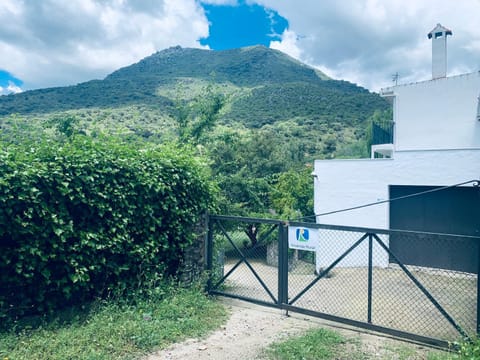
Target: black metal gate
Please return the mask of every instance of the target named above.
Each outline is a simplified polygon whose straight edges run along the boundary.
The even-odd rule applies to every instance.
[[[479,237],[416,232],[370,229],[273,220],[224,216],[210,216],[207,249],[207,265],[210,276],[208,287],[211,294],[222,295],[318,317],[439,346],[448,346],[449,342],[472,337],[478,332],[480,322],[478,270],[474,273],[405,264],[389,247],[390,236],[394,236],[396,245],[404,249],[414,249],[417,241],[432,243],[431,253],[435,253],[435,246],[457,241],[480,257]],[[315,231],[317,243],[316,252],[289,249],[288,229],[304,229]]]

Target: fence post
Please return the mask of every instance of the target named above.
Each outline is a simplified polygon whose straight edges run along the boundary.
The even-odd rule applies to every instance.
[[[372,320],[372,287],[373,259],[373,246],[372,248],[373,242],[373,238],[372,234],[369,234],[368,237],[369,238],[368,245],[368,303],[367,318],[367,322],[371,324]]]
[[[477,323],[476,330],[477,336],[479,336],[480,338],[480,241],[476,240],[477,250],[477,310]]]
[[[210,292],[212,287],[212,277],[214,276],[213,271],[213,222],[210,217],[208,213],[206,218],[207,224],[207,230],[206,253],[206,269],[208,273],[207,287],[207,291]]]
[[[278,305],[288,304],[288,225],[284,223],[279,223],[278,226],[279,231],[278,244],[279,251],[278,252]]]

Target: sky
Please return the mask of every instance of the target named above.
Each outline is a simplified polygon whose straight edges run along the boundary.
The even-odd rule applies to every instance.
[[[376,92],[393,84],[393,75],[398,74],[398,84],[431,79],[431,44],[426,35],[439,23],[452,30],[453,35],[448,37],[448,76],[480,70],[480,0],[197,0],[0,0],[0,94],[14,93],[31,89],[72,85],[94,79],[101,79],[121,67],[130,65],[155,52],[174,46],[219,50],[259,44],[282,51],[297,59],[322,71],[332,78],[346,80]]]

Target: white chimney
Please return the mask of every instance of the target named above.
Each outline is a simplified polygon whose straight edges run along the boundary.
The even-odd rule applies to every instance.
[[[428,38],[432,40],[432,79],[434,79],[446,77],[447,65],[447,36],[452,35],[452,31],[444,27],[438,23],[434,29],[428,34]]]

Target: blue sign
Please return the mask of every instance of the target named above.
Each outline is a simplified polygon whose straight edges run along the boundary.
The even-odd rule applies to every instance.
[[[288,235],[289,248],[294,249],[310,251],[316,251],[319,242],[318,238],[319,236],[318,229],[301,227],[289,226]]]

